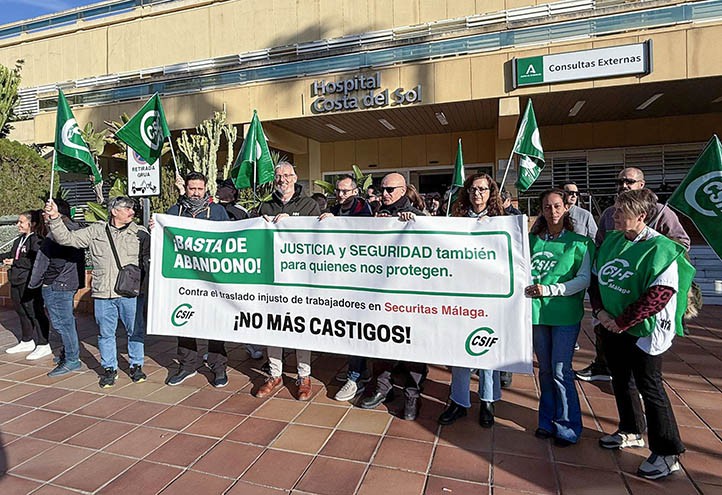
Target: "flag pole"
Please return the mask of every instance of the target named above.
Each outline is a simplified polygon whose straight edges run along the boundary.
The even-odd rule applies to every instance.
[[[511,162],[513,158],[514,150],[515,146],[513,146],[508,160],[506,166],[505,170],[499,189],[500,193],[504,189],[504,185],[506,181]]]
[[[175,173],[176,179],[183,176],[180,175],[180,174],[172,142],[170,135],[166,138],[169,144],[173,161],[175,169]]]
[[[51,165],[51,179],[50,184],[49,199],[53,199],[53,195],[54,182],[55,170],[56,150],[54,147],[53,151],[53,155]]]

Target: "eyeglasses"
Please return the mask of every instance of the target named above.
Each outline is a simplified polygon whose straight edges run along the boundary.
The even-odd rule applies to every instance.
[[[353,193],[356,189],[337,189],[339,188],[335,189],[335,193],[341,195],[345,195]]]
[[[389,194],[393,194],[394,190],[399,188],[403,188],[405,186],[391,186],[383,187],[384,186],[380,187],[380,191],[385,192]]]
[[[297,175],[294,174],[285,174],[281,175],[275,175],[275,180],[276,180],[284,179],[289,180]]]
[[[628,178],[620,178],[615,181],[617,186],[628,185],[630,186],[636,183],[641,182],[641,180],[632,179]]]
[[[471,195],[473,195],[477,193],[482,194],[490,190],[490,188],[486,187],[468,187],[467,192]]]
[[[564,191],[569,195],[577,196],[579,195],[579,191]]]

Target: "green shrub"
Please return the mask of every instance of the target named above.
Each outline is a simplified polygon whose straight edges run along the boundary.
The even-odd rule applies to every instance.
[[[48,196],[50,184],[51,165],[30,147],[19,142],[6,139],[0,139],[0,184],[2,184],[2,193],[0,193],[0,216],[16,214],[29,209],[39,209],[43,207],[44,201]],[[60,185],[56,177],[56,187]]]

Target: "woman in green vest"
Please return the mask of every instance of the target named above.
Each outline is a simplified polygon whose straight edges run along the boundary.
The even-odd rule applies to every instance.
[[[599,250],[594,266],[590,294],[594,317],[603,325],[602,348],[608,360],[619,417],[617,432],[602,437],[599,441],[601,447],[609,449],[644,446],[643,432],[646,418],[651,455],[640,465],[637,475],[650,479],[660,479],[679,469],[678,457],[685,449],[680,437],[673,411],[663,385],[662,376],[663,355],[671,347],[674,336],[683,334],[682,319],[687,303],[687,296],[695,271],[685,256],[685,248],[646,225],[656,214],[656,195],[647,189],[622,192],[615,201],[614,231],[607,234]],[[644,414],[641,406],[639,393],[644,403]]]
[[[573,231],[573,223],[568,213],[570,206],[566,192],[560,189],[550,189],[540,194],[541,214],[530,230],[531,275],[534,283],[525,289],[527,296],[532,298],[533,345],[539,367],[539,379],[541,392],[536,436],[545,439],[553,437],[556,445],[567,446],[577,442],[582,430],[581,412],[571,363],[584,312],[583,304],[585,291],[589,285],[594,246],[592,240]]]

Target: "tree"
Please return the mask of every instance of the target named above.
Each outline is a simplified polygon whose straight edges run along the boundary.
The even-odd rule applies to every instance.
[[[183,131],[181,137],[177,139],[179,167],[182,173],[193,171],[202,172],[208,179],[208,188],[211,195],[215,195],[218,172],[217,157],[222,137],[226,140],[227,153],[226,162],[223,166],[222,173],[222,179],[227,178],[233,163],[233,145],[237,138],[237,129],[231,124],[227,122],[226,111],[214,112],[213,118],[205,120],[196,127],[196,133],[190,135]]]
[[[0,182],[3,187],[3,191],[0,195],[0,216],[19,213],[26,210],[42,208],[49,192],[51,165],[45,160],[32,148],[19,142],[6,139],[0,139]]]
[[[5,138],[13,127],[8,124],[15,118],[14,109],[18,99],[18,89],[21,78],[20,73],[24,60],[17,60],[14,69],[10,69],[0,64],[0,138]]]

